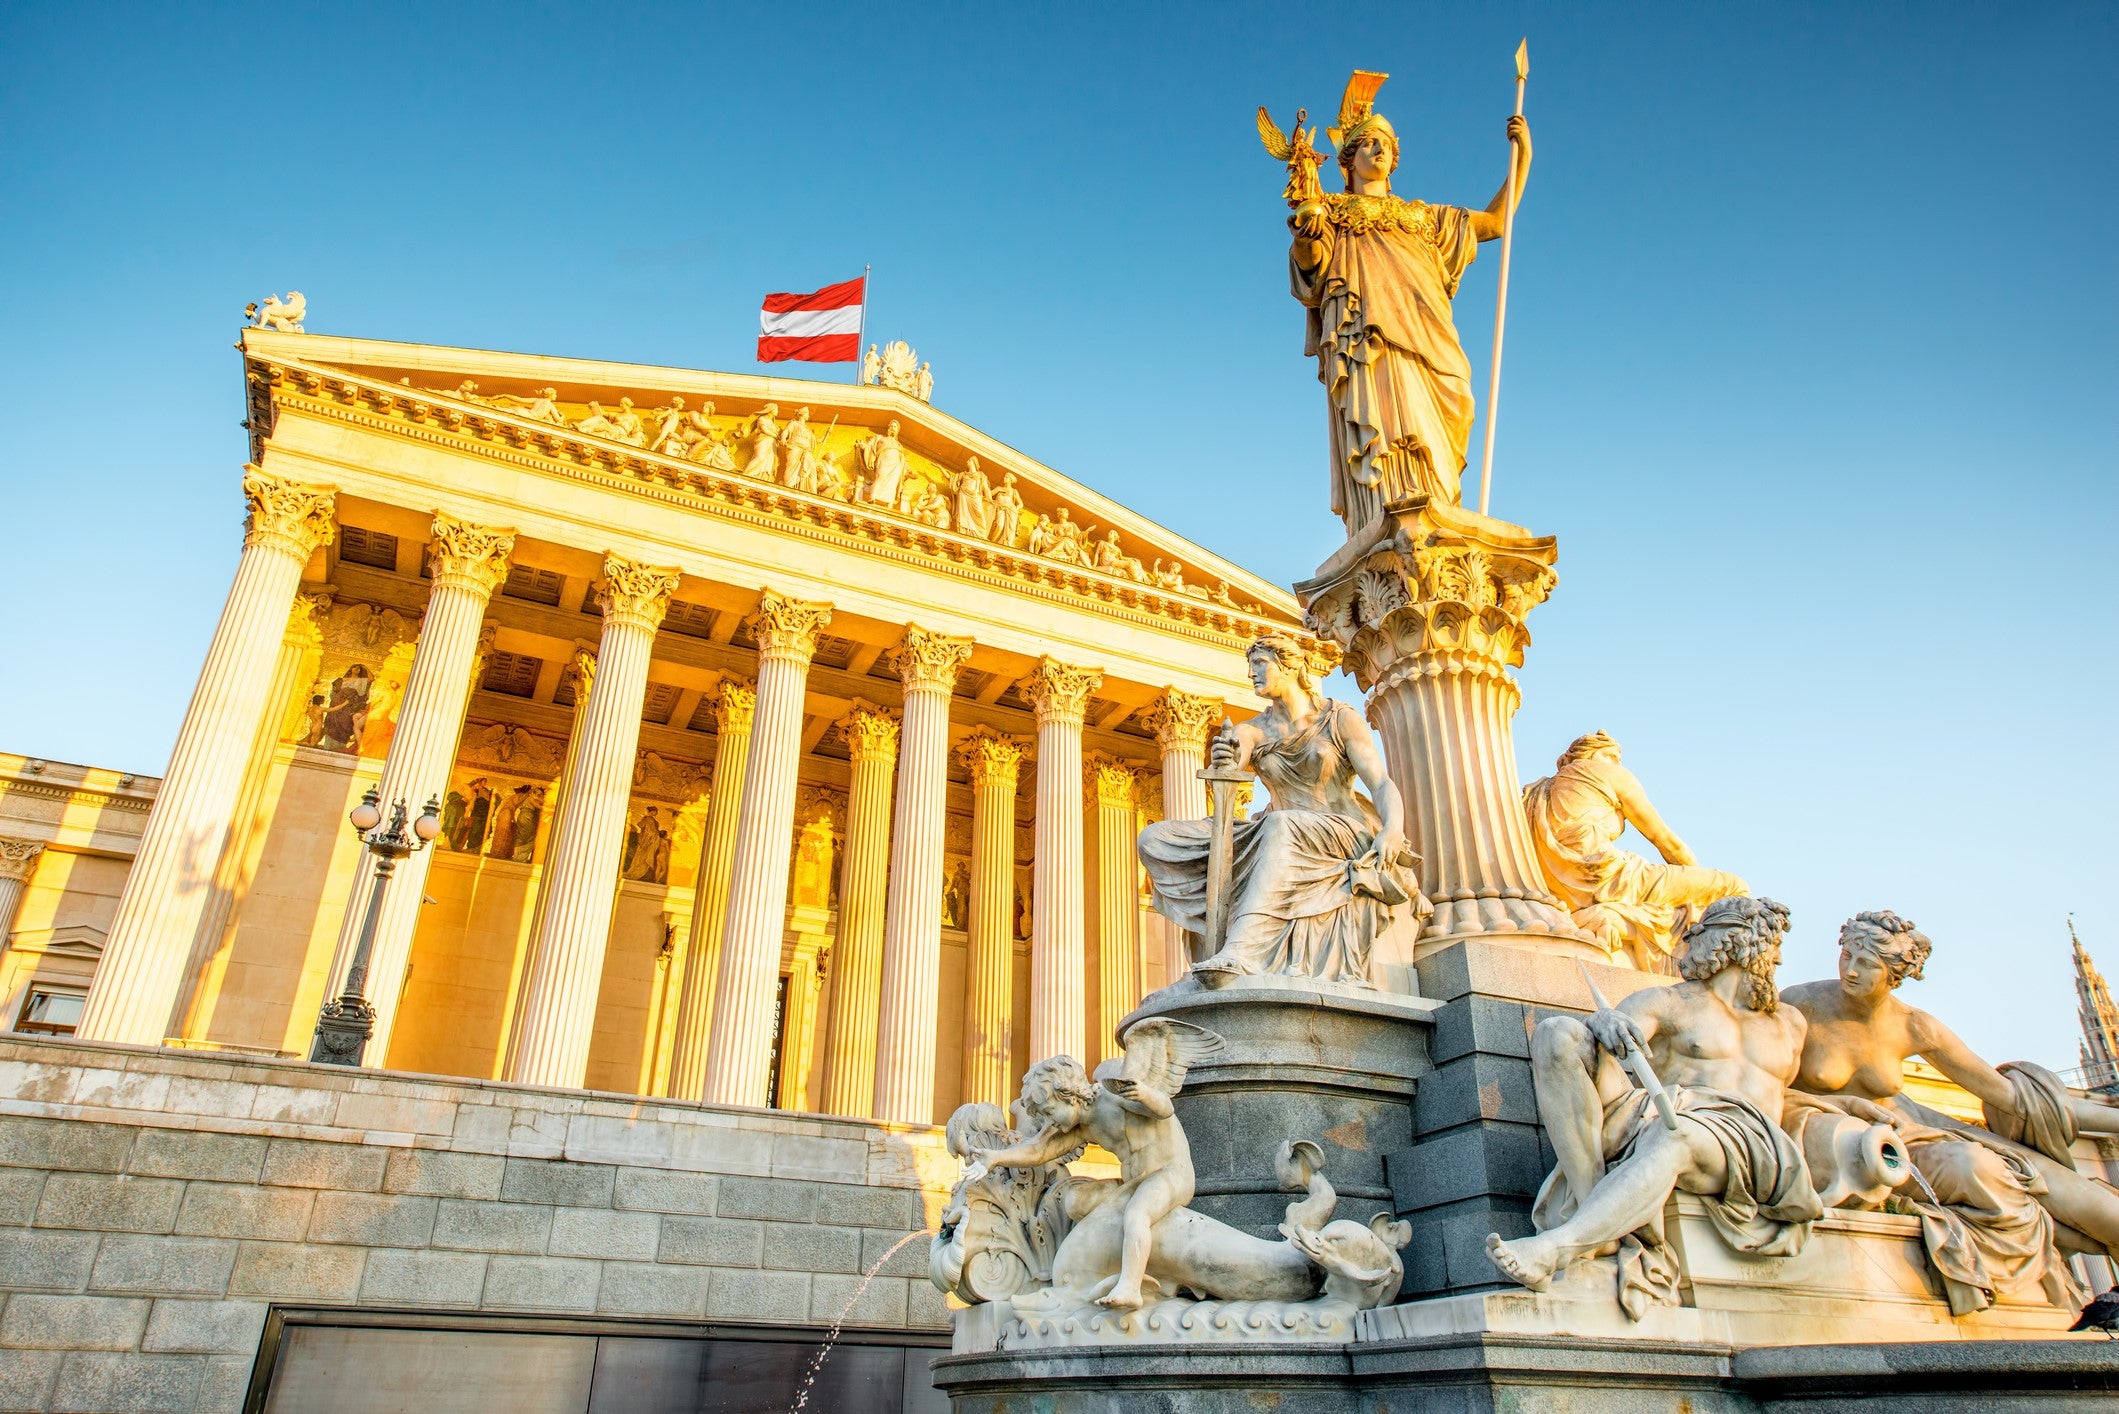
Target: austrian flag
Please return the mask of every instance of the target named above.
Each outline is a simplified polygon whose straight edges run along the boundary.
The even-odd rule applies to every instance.
[[[757,361],[847,362],[858,360],[866,275],[810,293],[777,293],[766,295],[761,312]]]

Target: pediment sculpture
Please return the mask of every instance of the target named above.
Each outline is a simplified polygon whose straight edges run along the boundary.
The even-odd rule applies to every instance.
[[[1367,1224],[1333,1218],[1338,1196],[1322,1172],[1322,1149],[1308,1140],[1285,1143],[1280,1150],[1279,1178],[1302,1196],[1288,1204],[1279,1242],[1256,1237],[1189,1208],[1195,1184],[1189,1143],[1172,1104],[1189,1066],[1224,1050],[1216,1033],[1167,1018],[1148,1018],[1126,1029],[1123,1055],[1103,1062],[1093,1081],[1073,1057],[1050,1057],[1030,1069],[1014,1107],[1015,1127],[996,1105],[962,1105],[945,1129],[950,1151],[966,1163],[930,1248],[930,1275],[937,1287],[975,1305],[989,1303],[1007,1346],[1108,1343],[1133,1339],[1347,1339],[1354,1314],[1394,1299],[1404,1276],[1400,1253],[1411,1229],[1384,1214]],[[1068,1167],[1090,1143],[1100,1144],[1120,1162],[1117,1179],[1076,1175]]]

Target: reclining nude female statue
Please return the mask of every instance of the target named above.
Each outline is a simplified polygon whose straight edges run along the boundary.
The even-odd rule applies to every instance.
[[[2073,1096],[2052,1073],[2027,1062],[1991,1067],[1936,1018],[1897,999],[1900,984],[1920,978],[1933,944],[1912,923],[1888,911],[1860,913],[1841,928],[1839,977],[1790,986],[1782,1000],[1809,1020],[1790,1106],[1819,1105],[1895,1127],[1925,1185],[1898,1190],[1921,1216],[1929,1259],[1941,1275],[1954,1315],[1985,1309],[2000,1291],[2039,1289],[2051,1304],[2073,1311],[2087,1299],[2068,1271],[2063,1252],[2119,1253],[2119,1190],[2076,1171],[2069,1152],[2077,1133],[2119,1134],[2119,1109]],[[1983,1129],[1926,1107],[1903,1093],[1903,1062],[1921,1056],[1984,1103],[1988,1127]]]
[[[1272,797],[1268,809],[1234,825],[1227,936],[1218,952],[1192,968],[1206,982],[1253,974],[1280,974],[1371,986],[1371,950],[1377,936],[1406,908],[1421,920],[1433,912],[1416,885],[1417,858],[1406,845],[1403,802],[1368,726],[1353,708],[1320,693],[1301,643],[1277,633],[1254,641],[1246,655],[1255,690],[1270,703],[1263,713],[1239,726],[1225,725],[1211,745],[1210,764],[1220,770],[1254,769]],[[1151,823],[1138,836],[1138,855],[1152,882],[1156,908],[1183,929],[1203,931],[1207,909],[1207,873],[1214,826],[1209,821],[1179,820]]]

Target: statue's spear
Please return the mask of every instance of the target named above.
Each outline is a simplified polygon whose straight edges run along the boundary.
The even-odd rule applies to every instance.
[[[1674,1106],[1667,1092],[1660,1082],[1642,1048],[1629,1042],[1618,1057],[1622,1065],[1646,1092],[1668,1128],[1674,1132],[1678,1127]],[[1612,1010],[1611,1006],[1581,960],[1576,958],[1578,969],[1598,1010]]]
[[[1487,515],[1489,507],[1511,251],[1513,220],[1518,198],[1517,163],[1512,139],[1502,233],[1497,300],[1496,328],[1485,422],[1479,511]],[[1515,117],[1522,117],[1528,68],[1527,38],[1520,43],[1515,57],[1516,75]]]

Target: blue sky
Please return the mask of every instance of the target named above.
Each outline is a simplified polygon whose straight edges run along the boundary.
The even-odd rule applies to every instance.
[[[1405,139],[1401,194],[1480,205],[1504,172],[1511,50],[1529,33],[1537,164],[1517,232],[1494,512],[1560,538],[1560,589],[1536,617],[1516,736],[1526,780],[1579,731],[1606,728],[1703,862],[1735,870],[1795,910],[1785,978],[1826,975],[1838,923],[1859,908],[1896,907],[1937,939],[1927,981],[1909,990],[1991,1058],[2075,1064],[2065,916],[2119,973],[2119,911],[2111,886],[2115,349],[2119,10],[2107,5],[824,7],[7,7],[0,11],[0,307],[8,653],[0,748],[153,773],[163,767],[238,551],[241,378],[231,346],[245,301],[300,287],[319,332],[749,371],[758,296],[875,271],[873,334],[909,339],[936,368],[938,405],[1280,582],[1306,577],[1338,536],[1325,502],[1321,398],[1285,282],[1280,172],[1257,145],[1252,109],[1330,111],[1352,66],[1391,71],[1379,104]],[[1483,402],[1497,260],[1488,246],[1457,301]]]

